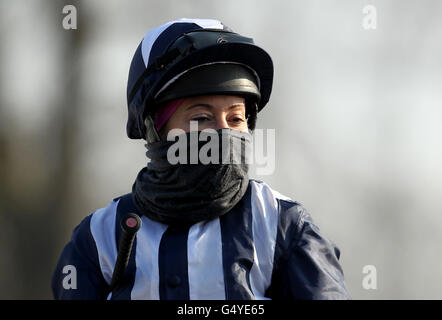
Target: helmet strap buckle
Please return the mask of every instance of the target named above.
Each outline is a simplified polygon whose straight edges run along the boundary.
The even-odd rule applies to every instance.
[[[161,140],[159,135],[155,127],[154,122],[151,116],[149,115],[147,115],[144,122],[146,129],[146,140],[148,144],[158,142]]]

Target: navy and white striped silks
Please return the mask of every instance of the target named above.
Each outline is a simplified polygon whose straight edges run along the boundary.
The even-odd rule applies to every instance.
[[[342,269],[338,261],[340,253],[336,245],[322,235],[309,214],[302,205],[278,193],[262,181],[251,179],[245,196],[230,212],[218,218],[188,226],[170,227],[142,216],[142,226],[136,236],[127,269],[124,284],[117,290],[109,294],[108,289],[117,255],[120,235],[119,220],[128,212],[137,213],[130,193],[112,200],[107,207],[98,210],[86,217],[74,231],[71,240],[64,249],[52,278],[52,288],[55,299],[194,299],[198,300],[287,299],[349,299]],[[63,286],[63,280],[67,275],[62,271],[68,264],[76,269],[75,288]]]

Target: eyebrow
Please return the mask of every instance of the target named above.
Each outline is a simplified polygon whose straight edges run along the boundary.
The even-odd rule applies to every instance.
[[[186,108],[186,111],[190,110],[190,109],[201,106],[204,107],[206,107],[210,109],[216,108],[213,105],[204,103],[196,103]],[[228,107],[229,110],[233,108],[238,107],[244,106],[245,108],[245,104],[243,103],[235,103]]]

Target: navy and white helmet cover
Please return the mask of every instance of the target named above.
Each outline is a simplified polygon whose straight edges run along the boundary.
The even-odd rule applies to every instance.
[[[142,139],[146,138],[145,118],[157,93],[163,88],[166,83],[178,75],[196,66],[219,62],[231,62],[245,65],[255,72],[259,81],[261,97],[258,107],[259,112],[268,101],[272,90],[273,74],[273,64],[271,58],[266,51],[254,44],[252,39],[248,38],[249,42],[239,42],[219,41],[190,53],[178,61],[174,62],[162,69],[156,68],[159,58],[165,54],[168,48],[177,38],[185,33],[200,30],[217,30],[231,32],[233,31],[218,20],[208,19],[190,19],[182,18],[168,23],[148,31],[137,48],[130,67],[127,88],[128,117],[127,128],[127,136],[132,139]]]

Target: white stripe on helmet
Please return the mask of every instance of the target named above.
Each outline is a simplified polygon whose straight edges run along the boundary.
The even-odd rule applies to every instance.
[[[196,19],[183,18],[169,22],[154,29],[149,30],[143,38],[141,50],[144,63],[146,67],[148,66],[149,58],[152,47],[156,40],[167,28],[173,24],[178,23],[184,23],[182,22],[192,23],[196,24],[205,29],[211,28],[214,29],[223,29],[223,25],[220,21],[212,19]]]

